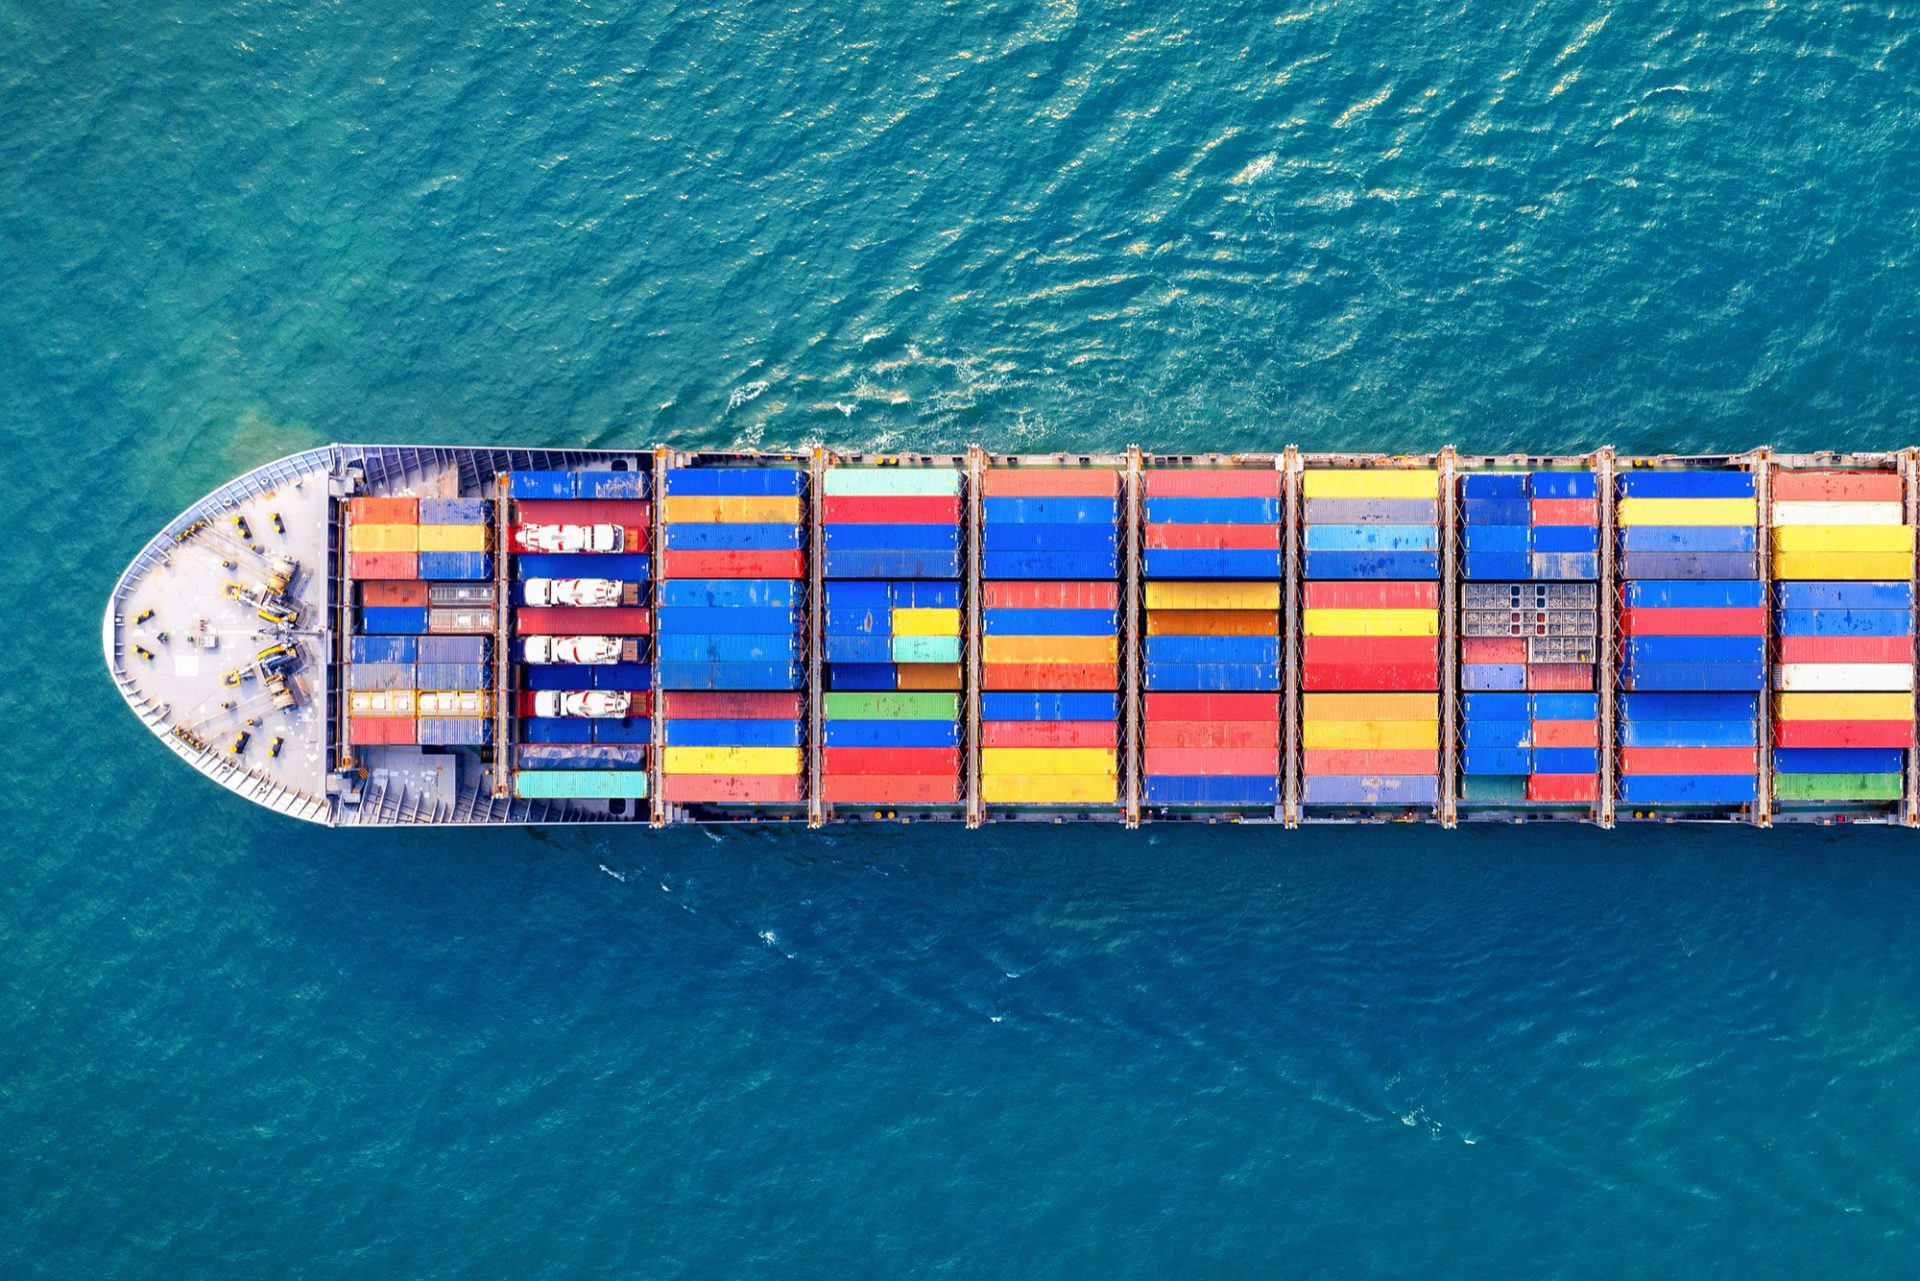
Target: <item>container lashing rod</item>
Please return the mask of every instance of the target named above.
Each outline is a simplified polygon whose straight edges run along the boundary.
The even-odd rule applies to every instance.
[[[353,580],[351,573],[350,547],[351,521],[349,504],[343,499],[338,502],[338,561],[335,581],[336,595],[334,607],[338,612],[336,633],[343,651],[351,634]],[[349,656],[345,651],[333,654],[328,667],[329,678],[333,681],[332,694],[335,700],[338,743],[335,768],[343,771],[354,769],[356,761],[351,743],[350,696],[346,686],[346,662]]]
[[[1599,642],[1597,683],[1599,720],[1599,780],[1594,817],[1601,827],[1610,829],[1615,825],[1617,710],[1617,659],[1615,643],[1618,600],[1616,558],[1614,456],[1611,448],[1601,448],[1593,457],[1598,507],[1600,581],[1598,602]]]
[[[509,674],[514,668],[510,622],[511,616],[508,571],[512,501],[509,474],[503,473],[496,477],[494,582],[495,586],[493,711],[495,723],[494,741],[495,745],[492,794],[497,800],[511,796],[516,753],[510,730],[517,720],[509,703],[512,690]]]
[[[980,704],[982,635],[984,631],[982,604],[982,488],[986,466],[985,454],[978,445],[970,446],[966,458],[967,474],[965,516],[967,551],[966,600],[965,759],[965,821],[968,828],[978,828],[984,820],[981,786],[981,708]]]
[[[830,459],[823,447],[813,448],[810,463],[810,489],[808,581],[808,699],[807,704],[808,726],[807,787],[809,827],[819,828],[832,814],[823,797],[822,776],[823,705],[824,701],[822,663],[824,616],[824,481]]]
[[[1126,645],[1124,721],[1122,743],[1125,782],[1124,803],[1125,826],[1137,829],[1141,820],[1141,668],[1140,664],[1141,590],[1141,487],[1143,483],[1141,452],[1137,445],[1130,445],[1127,452],[1125,521],[1126,558],[1123,629]]]
[[[657,678],[653,682],[651,717],[649,724],[649,757],[650,825],[657,828],[672,823],[673,815],[664,787],[664,755],[667,715],[667,697]],[[659,583],[663,580],[666,561],[666,481],[673,451],[663,447],[654,451],[652,462],[653,526],[650,533],[653,560],[654,620],[653,633],[657,639],[659,632]]]
[[[1456,493],[1457,451],[1449,444],[1438,453],[1441,568],[1440,684],[1441,744],[1438,819],[1444,828],[1456,828],[1458,811],[1458,738],[1459,718],[1456,639],[1458,614],[1459,570],[1456,541],[1458,523]]]
[[[1757,700],[1756,800],[1751,820],[1755,826],[1770,827],[1773,819],[1772,738],[1772,701],[1771,694],[1774,660],[1771,519],[1771,451],[1766,446],[1754,450],[1752,457],[1756,496],[1756,527],[1757,569],[1761,586],[1763,633],[1761,686]]]
[[[1284,580],[1281,586],[1281,630],[1286,642],[1281,725],[1283,749],[1281,764],[1281,818],[1286,828],[1296,828],[1300,824],[1302,761],[1300,749],[1302,681],[1300,623],[1301,572],[1300,533],[1303,517],[1302,461],[1297,447],[1289,444],[1281,457],[1285,560]]]
[[[1905,763],[1903,821],[1909,827],[1920,826],[1920,705],[1914,708],[1915,735],[1910,736]],[[1900,462],[1905,502],[1905,522],[1909,528],[1920,528],[1920,449],[1910,448],[1902,452]],[[1910,605],[1910,632],[1914,638],[1913,645],[1920,646],[1920,561],[1917,561],[1911,582],[1913,599]],[[1910,661],[1920,666],[1920,648],[1913,648]]]

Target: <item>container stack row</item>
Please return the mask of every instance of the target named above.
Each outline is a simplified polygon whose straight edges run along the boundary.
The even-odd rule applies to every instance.
[[[492,741],[490,638],[492,610],[492,503],[482,498],[355,497],[348,499],[348,568],[360,601],[347,651],[348,742],[359,745],[485,746]]]
[[[647,796],[653,693],[651,582],[652,513],[647,472],[631,471],[527,471],[510,474],[513,601],[511,628],[522,665],[518,686],[519,714],[513,790],[522,798],[639,799]]]
[[[1090,805],[1115,803],[1118,795],[1119,473],[1111,468],[1024,468],[988,469],[982,479],[981,689],[981,798],[988,804]]]
[[[1770,494],[1777,635],[1774,670],[1774,794],[1780,802],[1891,802],[1903,796],[1906,759],[1914,739],[1913,528],[1906,523],[1902,477],[1893,471],[1781,471],[1773,474]]]
[[[824,667],[827,692],[823,703],[822,798],[829,804],[954,805],[960,799],[961,741],[958,694],[962,687],[961,472],[949,467],[849,467],[827,470],[823,482]]]
[[[1439,788],[1439,473],[1434,470],[1309,469],[1302,474],[1304,541],[1301,654],[1303,799],[1310,805],[1419,807],[1436,802]]]
[[[803,535],[807,472],[790,465],[670,468],[662,501],[661,581],[657,590],[657,684],[662,691],[665,741],[661,788],[668,803],[791,804],[804,800],[806,568]]]
[[[1145,580],[1143,800],[1148,805],[1187,807],[1273,806],[1279,798],[1280,584],[1283,577],[1281,473],[1267,469],[1150,469],[1144,474],[1145,538],[1142,569]]]
[[[1461,749],[1462,799],[1470,802],[1592,804],[1599,791],[1599,735],[1596,673],[1599,654],[1599,503],[1595,477],[1586,471],[1470,473],[1459,478],[1463,544],[1460,625]]]
[[[1752,805],[1757,798],[1759,700],[1764,687],[1766,622],[1763,586],[1758,577],[1756,487],[1752,472],[1728,470],[1650,470],[1624,473],[1618,480],[1619,563],[1624,599],[1621,612],[1619,801],[1626,805],[1705,807]]]

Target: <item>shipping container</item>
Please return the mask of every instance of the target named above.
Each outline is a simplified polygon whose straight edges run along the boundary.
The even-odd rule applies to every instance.
[[[747,467],[674,468],[666,472],[666,495],[729,496],[797,496],[807,492],[808,472],[797,467],[785,466],[758,465]]]

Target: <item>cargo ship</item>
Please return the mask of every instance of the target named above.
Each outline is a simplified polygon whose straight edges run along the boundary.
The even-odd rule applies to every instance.
[[[1920,452],[1642,457],[1316,454],[885,454],[550,450],[334,445],[270,462],[196,502],[140,549],[113,588],[102,625],[106,664],[126,703],[171,752],[220,785],[286,816],[332,826],[901,822],[1327,823],[1531,821],[1920,824],[1914,676]]]

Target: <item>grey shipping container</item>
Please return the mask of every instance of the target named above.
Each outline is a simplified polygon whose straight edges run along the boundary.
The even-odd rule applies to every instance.
[[[415,690],[415,666],[411,664],[387,663],[353,663],[346,666],[348,689],[353,690]]]
[[[1407,525],[1432,525],[1437,523],[1438,505],[1434,499],[1380,499],[1332,498],[1304,500],[1303,515],[1308,524]]]
[[[422,525],[465,525],[488,524],[492,522],[492,503],[485,498],[421,498],[417,514]]]
[[[1462,613],[1462,635],[1471,638],[1525,636],[1597,636],[1598,612],[1590,610],[1506,610],[1498,611],[1469,609]]]
[[[1597,661],[1598,640],[1590,635],[1566,636],[1531,636],[1527,638],[1527,661],[1534,663],[1591,663]]]
[[[616,744],[524,744],[518,750],[518,765],[524,769],[566,769],[645,768],[647,748],[643,745]]]
[[[416,668],[416,689],[455,691],[486,689],[491,686],[486,664],[474,663],[423,663]]]
[[[1593,583],[1470,583],[1463,586],[1463,607],[1467,609],[1533,609],[1562,608],[1595,609],[1598,604],[1598,585]]]
[[[495,619],[492,609],[474,608],[435,607],[429,611],[429,632],[439,634],[491,634]]]
[[[477,605],[492,605],[495,600],[495,589],[493,583],[475,582],[434,582],[428,588],[430,604],[438,606]]]

